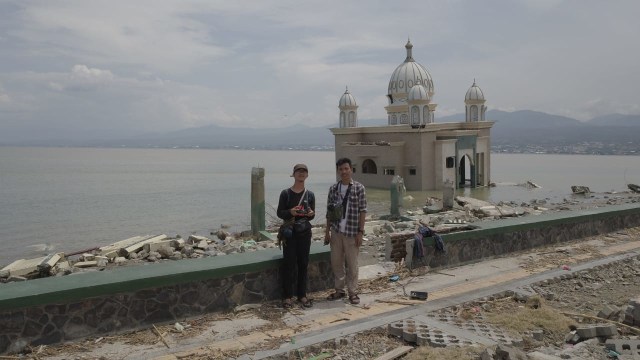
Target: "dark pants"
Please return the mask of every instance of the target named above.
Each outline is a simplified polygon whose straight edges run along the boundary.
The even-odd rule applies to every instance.
[[[295,294],[298,299],[306,297],[307,287],[308,268],[311,239],[311,230],[301,234],[294,233],[292,239],[287,240],[286,244],[283,248],[283,299],[287,299],[293,297],[294,293],[294,283],[296,287]],[[296,279],[296,272],[297,274],[297,282]]]

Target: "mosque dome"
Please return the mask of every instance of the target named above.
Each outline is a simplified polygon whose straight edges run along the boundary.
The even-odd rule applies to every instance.
[[[410,90],[408,96],[408,101],[430,101],[430,97],[426,89],[423,85],[414,85]]]
[[[423,85],[426,89],[430,99],[434,93],[434,89],[432,77],[425,67],[415,61],[412,56],[412,48],[413,46],[409,40],[405,46],[407,52],[407,56],[404,62],[397,67],[393,73],[389,82],[388,91],[388,95],[405,94],[415,85]]]
[[[344,93],[341,97],[339,103],[339,107],[353,107],[357,106],[355,99],[351,94],[347,88]]]
[[[485,98],[483,93],[481,89],[476,85],[475,78],[474,81],[472,85],[468,90],[465,96],[465,101],[485,101]]]

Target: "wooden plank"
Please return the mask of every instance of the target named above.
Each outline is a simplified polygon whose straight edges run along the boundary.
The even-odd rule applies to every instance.
[[[390,360],[395,359],[408,353],[414,349],[412,346],[403,346],[395,349],[374,359],[375,360]]]

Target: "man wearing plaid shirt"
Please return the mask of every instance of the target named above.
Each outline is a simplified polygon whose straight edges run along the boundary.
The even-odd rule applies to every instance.
[[[342,219],[330,222],[328,216],[325,234],[325,244],[330,244],[332,270],[334,274],[334,292],[328,296],[328,300],[336,300],[345,297],[344,287],[346,282],[350,304],[359,304],[360,300],[357,293],[358,271],[358,261],[359,249],[362,244],[367,206],[365,187],[360,183],[352,179],[353,170],[351,160],[347,158],[342,158],[337,161],[336,166],[340,180],[329,188],[327,204],[334,204],[342,207]],[[346,198],[346,202],[342,201]]]

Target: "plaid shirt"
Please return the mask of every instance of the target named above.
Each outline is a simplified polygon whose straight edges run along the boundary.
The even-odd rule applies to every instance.
[[[347,203],[346,220],[344,235],[348,237],[354,237],[357,235],[359,227],[359,216],[361,212],[367,212],[367,203],[365,189],[364,185],[351,179],[351,189],[349,192],[349,198]],[[327,204],[332,204],[341,203],[339,187],[340,182],[332,185],[329,190]],[[339,232],[339,221],[331,223],[331,229],[336,232]]]

